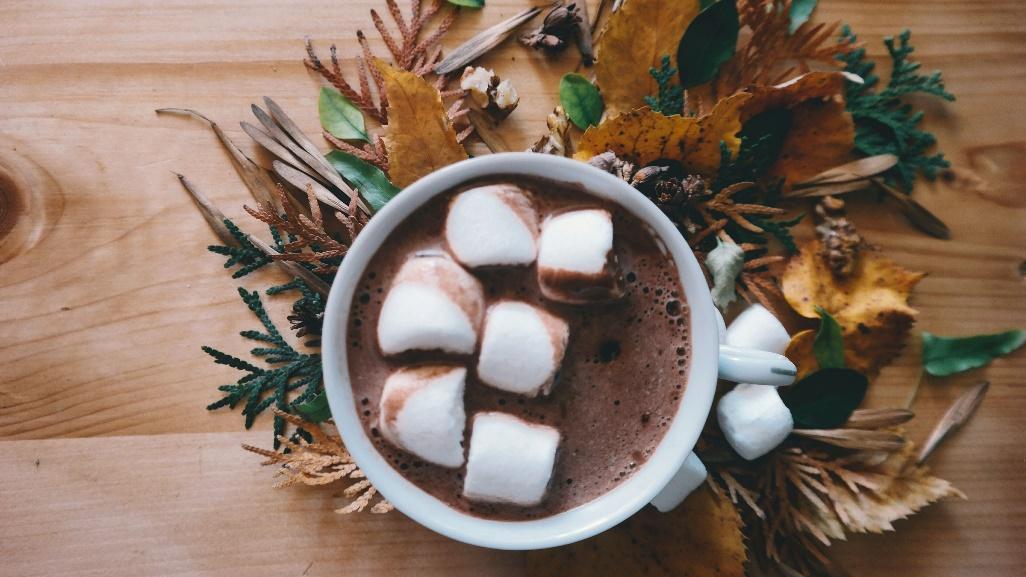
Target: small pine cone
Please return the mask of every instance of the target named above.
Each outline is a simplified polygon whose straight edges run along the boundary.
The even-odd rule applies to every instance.
[[[832,273],[835,277],[842,278],[848,277],[853,273],[859,258],[862,241],[853,224],[847,219],[843,201],[834,197],[828,196],[822,199],[815,209],[815,213],[822,222],[816,226],[816,231],[820,238],[822,246],[821,254]]]

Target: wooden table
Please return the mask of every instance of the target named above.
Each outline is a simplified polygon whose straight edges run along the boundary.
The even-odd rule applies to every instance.
[[[209,130],[196,121],[155,116],[155,107],[191,106],[218,120],[235,140],[247,142],[236,122],[251,117],[247,106],[263,95],[274,97],[311,133],[317,133],[317,81],[301,66],[303,36],[312,36],[322,48],[337,41],[342,55],[356,54],[355,28],[372,29],[368,11],[381,0],[290,2],[56,0],[0,4],[0,293],[0,539],[0,575],[523,575],[523,555],[462,546],[420,528],[399,514],[337,516],[337,490],[271,489],[272,473],[238,445],[269,442],[269,418],[243,433],[239,414],[203,410],[234,371],[214,365],[198,350],[203,342],[244,351],[238,332],[253,325],[219,259],[204,251],[214,238],[171,172],[183,171],[239,222],[248,195]],[[957,103],[924,102],[928,122],[962,176],[955,183],[920,184],[916,196],[952,226],[954,241],[928,239],[873,202],[855,203],[854,219],[865,236],[906,267],[930,272],[913,297],[922,330],[964,334],[1026,326],[1026,113],[1026,4],[1015,0],[944,1],[825,1],[817,17],[850,22],[876,57],[884,53],[880,38],[909,26],[925,69],[941,68]],[[970,500],[946,502],[898,525],[895,536],[861,536],[835,548],[854,575],[1020,575],[1026,563],[1026,454],[1022,415],[1026,413],[1026,355],[1021,351],[978,372],[923,385],[911,431],[919,439],[968,383],[985,376],[994,385],[976,417],[934,457],[935,470],[965,491]],[[485,61],[516,82],[523,100],[505,132],[518,149],[542,133],[558,77],[575,64],[569,56],[551,61],[509,42]],[[873,384],[871,405],[892,405],[903,400],[917,371],[917,351],[912,347]],[[450,46],[523,7],[523,0],[489,0],[485,11],[461,14]],[[241,283],[254,289],[280,277],[270,271]]]

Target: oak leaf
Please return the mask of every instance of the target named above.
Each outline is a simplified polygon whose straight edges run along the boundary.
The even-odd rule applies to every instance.
[[[669,513],[660,513],[649,506],[616,527],[590,539],[564,547],[530,552],[527,557],[528,577],[591,577],[595,575],[633,575],[686,577],[743,577],[746,553],[741,530],[741,520],[736,508],[727,498],[717,495],[706,485],[693,493],[676,509]]]
[[[648,70],[660,67],[663,56],[676,54],[679,41],[690,23],[700,11],[700,0],[631,0],[611,15],[596,43],[596,53],[595,74],[597,83],[602,91],[607,107],[612,113],[631,110],[641,105],[645,97],[657,93],[658,85]]]
[[[734,154],[741,144],[737,134],[741,127],[741,110],[749,95],[740,93],[719,101],[709,114],[700,117],[666,116],[645,107],[633,110],[608,119],[600,125],[588,129],[581,138],[575,158],[584,161],[610,150],[619,157],[643,166],[659,159],[679,160],[687,171],[711,177],[719,168],[722,155],[721,142]]]
[[[800,253],[788,262],[781,283],[785,298],[795,311],[806,318],[818,318],[816,307],[822,307],[841,325],[847,366],[871,377],[900,352],[917,313],[907,302],[912,289],[926,274],[905,270],[876,252],[864,250],[850,277],[840,279],[833,275],[820,255],[819,241],[814,241],[803,246]],[[815,331],[809,330],[795,334],[785,354],[798,368],[800,378],[819,368],[813,353]]]
[[[386,128],[385,144],[389,160],[389,177],[394,184],[401,188],[440,168],[467,158],[466,150],[458,143],[456,133],[447,114],[438,90],[417,74],[397,69],[380,61],[375,62],[384,79],[386,92],[388,96],[388,124]]]

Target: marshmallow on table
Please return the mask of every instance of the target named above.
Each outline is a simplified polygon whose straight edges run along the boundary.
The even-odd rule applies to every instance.
[[[523,506],[536,505],[542,501],[550,481],[560,438],[559,430],[548,426],[533,424],[511,415],[494,412],[486,412],[475,415],[473,422],[463,493],[467,499],[475,501],[505,503]]]
[[[569,328],[565,321],[541,309],[523,302],[505,301],[489,307],[485,319],[477,369],[477,374],[481,381],[496,388],[533,397],[539,393],[548,394],[563,359],[569,336]]]
[[[402,266],[396,275],[382,305],[377,327],[378,343],[385,356],[412,350],[437,350],[457,354],[470,354],[474,352],[484,307],[483,288],[477,279],[442,252],[426,252],[413,254]]]
[[[726,330],[725,344],[737,347],[756,349],[780,354],[784,353],[790,341],[790,337],[780,321],[762,305],[756,304],[750,306],[740,313]]]
[[[436,365],[400,369],[389,376],[385,383],[380,403],[380,418],[379,427],[384,438],[396,446],[428,462],[445,467],[455,468],[461,466],[465,460],[462,442],[466,419],[463,400],[465,386],[466,368],[454,366]]]
[[[794,429],[793,418],[790,411],[782,401],[776,388],[764,385],[740,384],[720,399],[717,408],[718,421],[726,439],[738,454],[750,461],[767,453],[782,442]],[[726,345],[755,349],[781,354],[786,350],[790,338],[785,328],[766,308],[756,304],[747,308],[731,323],[726,332]]]
[[[528,196],[517,187],[505,183],[474,188],[463,192],[454,197],[450,203],[445,224],[445,238],[451,252],[460,263],[471,268],[486,266],[511,265],[528,265],[535,261],[537,250],[538,220],[536,212]]]
[[[747,384],[740,384],[720,399],[717,408],[718,423],[726,439],[738,454],[746,460],[753,460],[767,453],[782,442],[794,429],[793,418],[790,411],[782,401],[775,387]]]
[[[582,209],[563,213],[547,218],[543,224],[539,240],[538,263],[538,279],[542,294],[550,300],[574,304],[610,301],[622,297],[624,289],[622,276],[613,247],[614,233],[611,213],[602,209]]]

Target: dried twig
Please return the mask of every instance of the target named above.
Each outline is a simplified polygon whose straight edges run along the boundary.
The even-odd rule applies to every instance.
[[[540,13],[541,9],[536,7],[527,9],[479,33],[456,48],[443,60],[434,66],[434,73],[441,75],[445,75],[461,70],[474,61],[504,41],[514,30]]]

